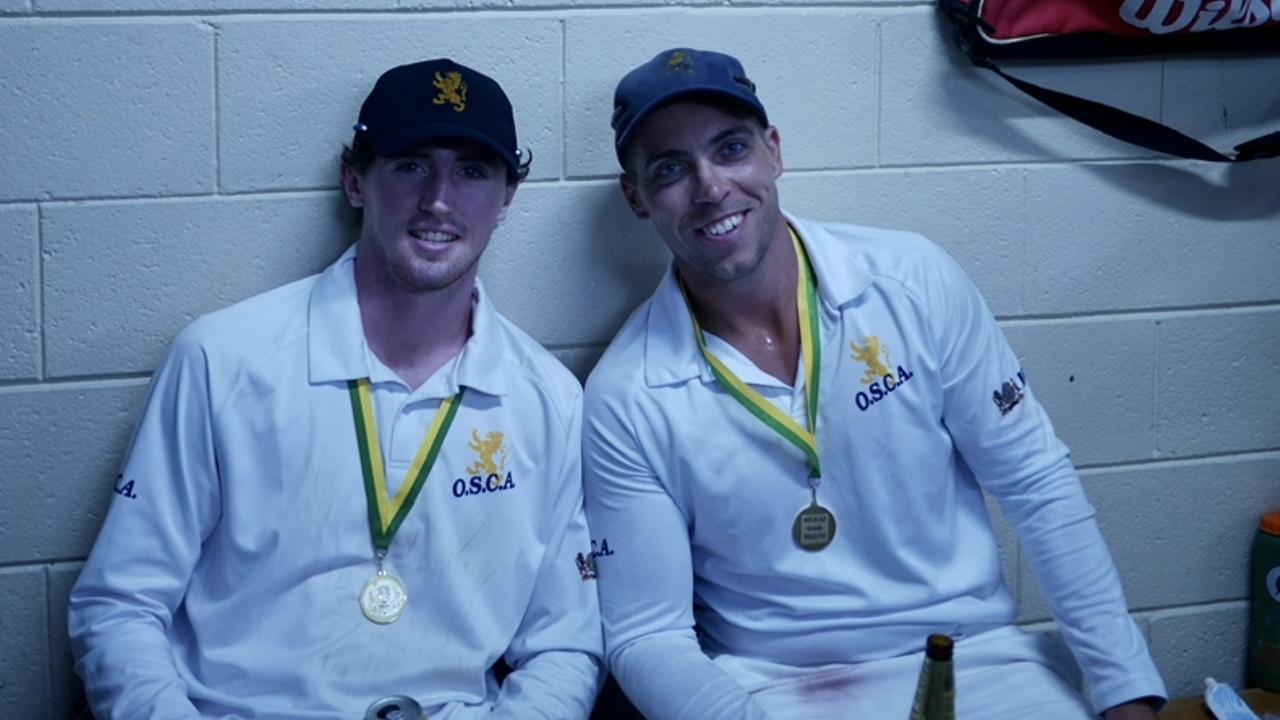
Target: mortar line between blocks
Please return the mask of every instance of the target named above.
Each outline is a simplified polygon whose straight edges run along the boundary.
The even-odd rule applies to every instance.
[[[877,168],[882,164],[882,133],[883,111],[884,68],[883,31],[883,18],[877,17],[874,23],[876,38],[875,44],[876,54],[875,62],[876,70],[875,76],[876,80],[876,96],[874,126],[874,140],[875,156],[874,161]]]
[[[36,203],[36,226],[34,254],[35,285],[33,289],[35,302],[35,331],[38,338],[37,381],[43,381],[48,375],[48,364],[46,314],[45,263],[44,231],[45,219],[43,203]]]
[[[1191,467],[1218,463],[1235,462],[1265,461],[1280,459],[1280,447],[1196,454],[1177,457],[1163,457],[1077,465],[1077,470],[1083,475],[1099,475],[1124,471],[1181,467]]]
[[[51,713],[54,705],[53,698],[53,670],[54,652],[53,647],[54,619],[51,610],[53,593],[51,587],[51,575],[49,571],[49,567],[46,563],[42,568],[42,572],[44,583],[44,600],[43,607],[45,618],[45,632],[44,636],[45,654],[45,671],[43,674],[44,694]],[[55,720],[49,714],[50,720]]]
[[[1156,318],[1153,325],[1151,354],[1152,352],[1151,395],[1152,406],[1150,446],[1153,454],[1160,454],[1159,432],[1161,425],[1161,403],[1162,397],[1159,391],[1160,359],[1160,341],[1164,323],[1162,319]]]
[[[567,18],[562,17],[558,19],[561,33],[560,96],[561,126],[558,140],[561,147],[561,165],[558,180],[563,181],[568,177],[568,160],[567,156],[568,148],[567,136],[568,132],[567,85]]]
[[[220,74],[220,44],[221,34],[220,27],[212,22],[208,22],[213,32],[212,55],[213,80],[212,85],[213,99],[213,119],[214,173],[213,194],[219,196],[222,192],[222,175],[223,169],[221,145]]]

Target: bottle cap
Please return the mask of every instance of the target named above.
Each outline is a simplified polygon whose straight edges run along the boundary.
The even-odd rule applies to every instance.
[[[940,661],[952,660],[954,642],[949,636],[940,634],[933,634],[928,637],[926,645],[926,654],[929,659]]]
[[[1261,531],[1270,535],[1280,536],[1280,510],[1275,510],[1263,514],[1261,518],[1260,525]]]

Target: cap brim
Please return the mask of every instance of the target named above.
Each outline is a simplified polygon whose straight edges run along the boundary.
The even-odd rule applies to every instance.
[[[623,162],[622,151],[630,143],[639,127],[652,113],[664,106],[680,99],[692,96],[713,97],[730,101],[748,108],[767,125],[767,116],[759,99],[726,90],[722,85],[683,87],[658,96],[651,100],[636,113],[630,122],[615,138],[615,148],[619,161]]]
[[[468,140],[484,146],[491,151],[513,172],[518,170],[517,159],[512,149],[505,148],[495,139],[486,134],[469,127],[445,123],[436,122],[409,124],[389,130],[370,138],[370,143],[376,156],[391,157],[401,155],[421,145],[441,140]]]

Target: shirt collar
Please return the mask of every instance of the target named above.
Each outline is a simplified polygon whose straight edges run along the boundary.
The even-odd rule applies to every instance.
[[[804,220],[784,211],[784,217],[796,231],[807,252],[817,280],[817,290],[822,302],[830,308],[838,309],[857,298],[871,283],[871,276],[863,256],[864,249],[860,237],[856,237],[851,233],[845,233],[838,237],[834,236],[827,225]]]
[[[690,314],[677,280],[674,262],[668,268],[653,295],[646,319],[645,348],[645,382],[650,386],[674,384],[698,377],[705,383],[715,380],[693,336]],[[784,211],[784,218],[795,230],[805,248],[815,273],[820,301],[825,309],[839,309],[853,300],[868,287],[872,278],[851,239],[834,237],[824,225],[806,221]]]
[[[364,337],[357,299],[354,273],[356,246],[352,245],[342,256],[319,275],[311,293],[308,311],[308,380],[314,384],[370,377],[369,351]],[[461,385],[491,395],[504,395],[508,391],[503,366],[506,356],[506,345],[497,314],[481,282],[477,278],[473,296],[472,333],[456,361],[445,364],[451,376],[446,379],[446,394],[455,394]]]

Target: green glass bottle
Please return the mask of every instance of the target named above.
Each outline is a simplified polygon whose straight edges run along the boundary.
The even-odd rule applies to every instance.
[[[1251,685],[1273,692],[1280,692],[1280,509],[1263,515],[1252,547],[1252,608],[1248,646],[1248,665]]]
[[[929,635],[926,644],[926,651],[909,720],[955,720],[955,711],[954,672],[952,663],[953,641],[949,636],[939,634]]]

